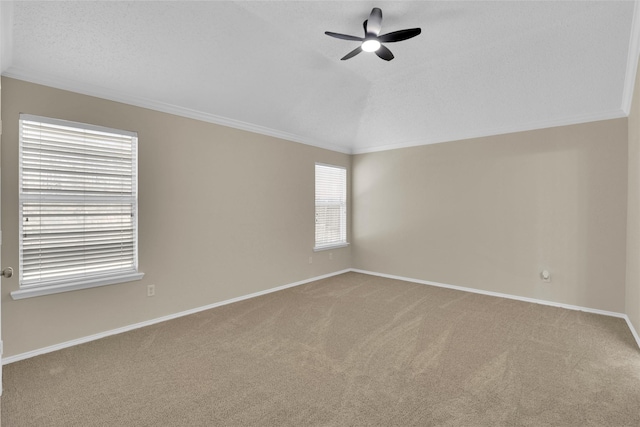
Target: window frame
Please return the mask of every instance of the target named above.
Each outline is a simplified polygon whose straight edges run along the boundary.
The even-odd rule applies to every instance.
[[[139,271],[138,234],[138,134],[134,132],[83,123],[27,114],[20,114],[18,126],[19,130],[19,202],[18,206],[19,212],[19,290],[11,292],[12,299],[19,299],[120,283],[129,282],[142,279],[145,274]],[[131,221],[132,235],[132,267],[118,269],[90,274],[85,276],[77,274],[72,277],[64,277],[53,279],[43,280],[26,284],[23,283],[23,267],[24,247],[23,243],[24,211],[25,204],[43,204],[60,202],[75,203],[85,203],[83,206],[99,203],[106,205],[131,204],[132,217]],[[24,180],[23,169],[24,165],[23,156],[23,121],[41,123],[47,125],[68,127],[81,131],[98,132],[123,136],[131,139],[131,195],[120,198],[109,196],[88,196],[86,200],[71,202],[63,196],[46,194],[34,195],[24,194],[23,189]],[[79,216],[79,224],[86,216]]]
[[[348,167],[317,162],[314,165],[314,229],[314,246],[313,251],[315,252],[333,249],[342,248],[349,246],[348,237]],[[318,196],[317,192],[318,176],[318,166],[327,168],[331,168],[344,171],[344,197],[338,205],[344,210],[341,213],[341,225],[342,229],[340,234],[344,235],[344,239],[337,240],[327,243],[318,245],[317,234]]]

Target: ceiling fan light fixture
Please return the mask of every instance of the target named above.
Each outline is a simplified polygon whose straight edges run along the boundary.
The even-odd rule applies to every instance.
[[[363,51],[368,52],[374,52],[378,50],[380,48],[381,44],[378,40],[374,39],[368,39],[363,42],[361,47]]]
[[[386,61],[394,60],[394,55],[383,43],[389,43],[403,41],[415,37],[421,33],[421,28],[414,28],[395,31],[380,35],[382,20],[382,11],[378,8],[373,8],[368,19],[363,22],[364,38],[350,35],[326,31],[325,34],[331,37],[351,41],[359,41],[361,44],[353,50],[340,59],[346,60],[354,57],[362,52],[374,52],[380,58]]]

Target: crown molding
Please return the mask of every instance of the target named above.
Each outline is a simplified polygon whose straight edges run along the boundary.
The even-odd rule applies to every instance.
[[[629,115],[631,109],[639,57],[640,55],[640,7],[637,0],[634,3],[634,7],[628,53],[625,79],[622,97],[622,109],[625,113],[625,117]]]
[[[342,153],[351,154],[351,150],[347,147],[326,143],[313,139],[267,127],[175,105],[108,89],[100,86],[58,78],[43,74],[28,71],[15,67],[10,67],[2,73],[2,76],[81,94],[91,96],[170,114],[259,134]]]
[[[453,134],[443,137],[435,137],[409,141],[368,148],[354,148],[351,154],[362,154],[392,150],[394,149],[407,148],[449,142],[494,136],[522,132],[579,124],[622,118],[629,116],[622,109],[612,111],[593,114],[589,114],[561,119],[553,120],[547,120],[519,125],[509,126],[498,128],[480,130],[476,132]]]
[[[351,148],[322,142],[309,138],[250,123],[157,101],[120,92],[114,91],[101,87],[53,77],[43,74],[26,71],[15,67],[11,67],[1,74],[6,77],[100,98],[175,115],[277,138],[346,154],[363,154],[449,142],[536,130],[627,117],[629,113],[623,109],[554,120],[547,120],[525,124],[489,129],[483,129],[476,132],[471,132],[432,137],[365,148]],[[640,28],[640,19],[633,21],[638,23]],[[631,72],[635,78],[635,69]]]

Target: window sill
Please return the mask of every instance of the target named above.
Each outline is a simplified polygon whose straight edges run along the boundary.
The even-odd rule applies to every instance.
[[[340,244],[335,244],[322,246],[313,248],[313,251],[316,252],[327,250],[342,248],[350,246],[349,245],[349,243],[338,243]]]
[[[29,288],[20,289],[16,291],[11,292],[11,297],[15,300],[46,295],[59,293],[96,287],[139,280],[143,279],[144,273],[138,272],[132,272],[130,273],[122,274],[111,276],[59,284]]]

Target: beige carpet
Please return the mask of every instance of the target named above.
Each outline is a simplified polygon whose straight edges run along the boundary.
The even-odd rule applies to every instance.
[[[1,416],[3,426],[315,426],[356,425],[403,426],[640,426],[640,353],[624,320],[352,273],[338,276],[74,347],[5,366]]]

